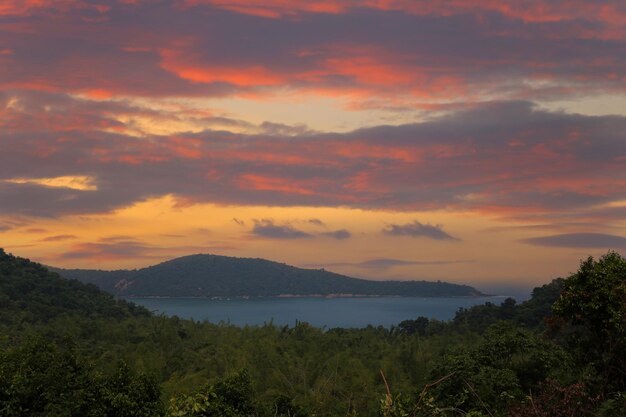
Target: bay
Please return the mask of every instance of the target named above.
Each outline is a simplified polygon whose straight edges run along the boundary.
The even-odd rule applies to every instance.
[[[281,326],[287,325],[292,326],[298,321],[306,322],[317,327],[330,328],[360,328],[368,325],[389,327],[408,319],[414,319],[420,316],[442,320],[451,320],[458,309],[488,302],[499,304],[507,297],[499,296],[485,297],[423,298],[411,297],[328,298],[317,297],[283,298],[223,299],[195,298],[133,298],[129,300],[149,309],[157,314],[217,323],[223,322],[239,326],[252,325],[262,325],[269,322]]]

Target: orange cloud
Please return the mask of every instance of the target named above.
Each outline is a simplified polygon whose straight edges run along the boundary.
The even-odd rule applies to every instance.
[[[280,0],[237,0],[233,1],[217,0],[184,0],[185,7],[193,7],[207,4],[235,12],[240,13],[269,18],[279,18],[285,15],[291,15],[302,12],[338,14],[345,11],[348,2],[323,0],[298,1]]]
[[[281,76],[259,65],[248,67],[232,67],[200,65],[195,65],[188,63],[188,57],[183,56],[182,51],[168,50],[161,50],[162,64],[162,68],[175,74],[181,78],[196,83],[215,83],[219,82],[231,84],[242,87],[261,86],[268,85],[272,86],[281,85],[284,81]]]
[[[236,97],[261,100],[273,95],[280,97],[284,92],[348,98],[352,102],[344,110],[366,109],[374,103],[388,109],[422,109],[434,102],[450,102],[570,97],[588,93],[624,91],[623,61],[620,54],[626,34],[626,7],[615,3],[599,3],[528,0],[516,3],[487,0],[476,2],[465,0],[442,2],[396,0],[390,1],[310,1],[196,0],[155,9],[150,2],[97,4],[72,1],[4,1],[1,16],[17,16],[2,26],[7,33],[0,42],[0,88],[80,94],[96,101],[130,96],[151,97]],[[120,17],[139,13],[146,18],[132,25]],[[238,14],[274,16],[272,22]],[[600,41],[594,46],[577,40],[590,38]],[[56,19],[34,19],[37,13]],[[226,9],[237,13],[224,13],[218,9]],[[503,23],[503,16],[514,20]]]
[[[316,193],[312,190],[301,186],[283,178],[275,177],[271,177],[252,174],[244,174],[239,177],[238,183],[241,188],[262,191],[275,191],[286,194],[309,195],[315,194]]]

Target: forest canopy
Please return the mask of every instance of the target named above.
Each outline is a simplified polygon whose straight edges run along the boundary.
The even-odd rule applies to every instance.
[[[459,310],[453,320],[444,322],[423,317],[410,318],[389,328],[371,326],[360,329],[319,329],[304,323],[283,327],[271,325],[242,327],[157,316],[134,304],[116,299],[93,286],[66,279],[40,265],[0,251],[0,415],[7,416],[343,416],[573,416],[626,416],[625,316],[626,310],[626,260],[615,252],[582,261],[578,272],[535,289],[530,300],[520,304],[509,298],[499,305],[491,303]]]

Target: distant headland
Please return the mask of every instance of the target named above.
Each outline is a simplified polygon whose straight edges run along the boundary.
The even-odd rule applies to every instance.
[[[470,286],[437,281],[378,281],[354,278],[320,269],[305,269],[263,259],[255,258],[242,258],[203,254],[198,254],[178,258],[145,268],[133,270],[117,270],[113,271],[52,268],[62,276],[95,285],[103,290],[120,297],[301,297],[360,297],[383,296],[439,297],[465,297],[486,296],[482,292]]]

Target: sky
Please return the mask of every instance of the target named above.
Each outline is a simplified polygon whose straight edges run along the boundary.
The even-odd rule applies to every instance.
[[[626,254],[626,3],[622,0],[445,0],[169,0],[3,0],[0,4],[0,248],[53,266],[102,269],[137,268],[193,253],[265,258],[303,267],[320,268],[369,279],[424,279],[466,283],[481,288],[532,287],[576,271],[581,259],[614,250]]]

